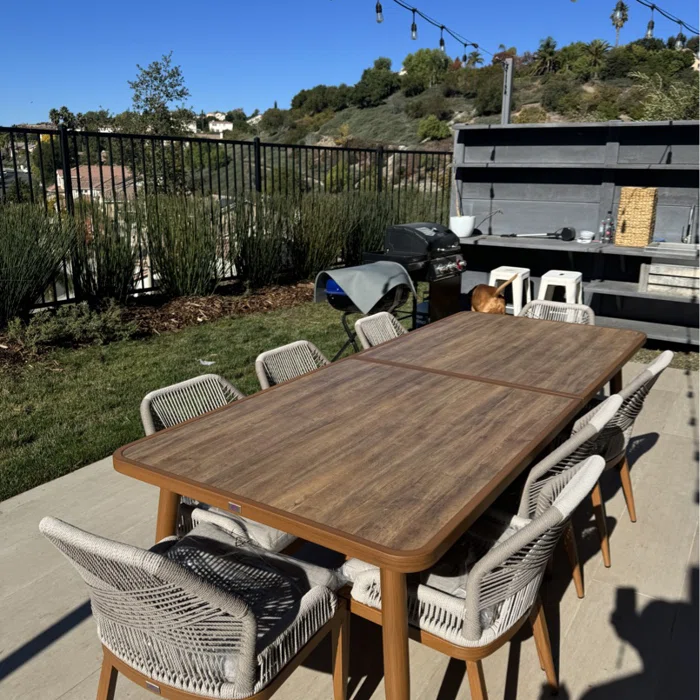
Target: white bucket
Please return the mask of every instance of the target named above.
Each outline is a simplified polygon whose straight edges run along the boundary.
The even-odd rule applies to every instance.
[[[460,238],[468,238],[473,232],[475,225],[476,216],[450,216],[450,229]]]

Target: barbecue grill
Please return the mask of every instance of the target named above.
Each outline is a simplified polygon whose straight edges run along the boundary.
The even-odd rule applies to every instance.
[[[341,321],[348,339],[332,360],[336,360],[351,344],[355,351],[360,350],[356,342],[356,333],[346,320],[349,314],[372,314],[384,311],[392,313],[406,302],[411,293],[415,294],[415,288],[409,275],[401,265],[392,261],[381,260],[377,262],[354,267],[323,271],[317,276],[315,286],[315,302],[326,301],[334,308],[342,312]]]
[[[391,261],[402,265],[414,282],[424,281],[429,283],[429,308],[430,320],[436,320],[460,310],[460,275],[466,268],[466,264],[462,256],[459,238],[446,227],[437,223],[417,222],[390,226],[385,233],[383,248],[381,252],[366,252],[363,257],[364,262]]]

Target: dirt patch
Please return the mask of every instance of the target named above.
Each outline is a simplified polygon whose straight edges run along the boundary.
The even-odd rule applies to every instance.
[[[186,327],[209,322],[226,317],[232,317],[256,313],[262,313],[297,306],[313,300],[313,282],[304,282],[290,285],[272,286],[246,293],[242,286],[232,283],[224,287],[221,294],[199,297],[183,297],[163,302],[153,297],[145,297],[133,300],[123,309],[122,320],[126,323],[135,323],[138,337],[147,337],[168,332],[177,332]],[[0,370],[30,363],[53,348],[42,348],[37,353],[12,340],[5,333],[0,333]]]

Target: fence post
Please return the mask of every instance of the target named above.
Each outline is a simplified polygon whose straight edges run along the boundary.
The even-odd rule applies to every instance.
[[[377,192],[380,193],[382,192],[382,183],[383,161],[384,151],[383,146],[380,145],[377,150]]]
[[[58,126],[59,139],[64,186],[64,193],[67,212],[72,215],[74,212],[74,206],[72,194],[72,184],[70,170],[69,145],[67,131],[65,125]],[[58,188],[56,194],[58,195]]]
[[[511,109],[511,101],[513,90],[514,62],[512,56],[504,60],[502,64],[504,73],[503,82],[502,108],[501,111],[501,124],[505,125],[510,123]]]
[[[254,139],[254,181],[256,192],[262,192],[261,153],[260,138],[256,136]]]

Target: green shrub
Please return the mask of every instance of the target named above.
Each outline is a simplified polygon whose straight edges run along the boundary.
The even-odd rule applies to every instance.
[[[547,113],[541,106],[535,105],[531,105],[523,108],[515,117],[513,121],[520,124],[531,123],[545,123],[547,118]]]
[[[100,207],[86,207],[76,213],[77,238],[73,259],[73,268],[78,296],[87,299],[92,303],[101,300],[112,298],[123,303],[134,288],[136,262],[141,233],[142,218],[140,210],[135,207],[110,212]]]
[[[64,305],[55,310],[43,310],[33,314],[27,324],[16,318],[9,322],[7,330],[8,337],[13,341],[21,344],[34,352],[42,348],[61,346],[73,347],[90,344],[100,344],[135,337],[138,333],[136,322],[124,320],[122,310],[115,302],[111,301],[99,310],[91,308],[86,302]]]
[[[647,121],[676,120],[694,120],[698,119],[699,88],[697,78],[691,86],[674,82],[667,86],[660,75],[650,76],[639,74],[632,74],[639,84],[638,88],[643,96],[642,102],[641,119]]]
[[[59,273],[62,261],[69,257],[76,239],[76,227],[72,217],[63,216],[61,221],[55,214],[45,213],[42,207],[28,203],[18,204],[0,204],[0,326],[4,326],[11,318],[21,314],[26,314]]]
[[[412,118],[416,118],[420,119],[433,114],[437,119],[442,121],[449,120],[453,114],[453,110],[443,95],[435,94],[418,100],[408,101],[404,108],[405,113]]]
[[[217,208],[213,208],[211,200],[201,197],[160,196],[148,198],[146,208],[148,249],[154,274],[158,279],[159,288],[164,294],[171,297],[210,294],[216,286],[217,254],[222,234]]]
[[[289,267],[288,244],[293,236],[293,227],[298,217],[296,209],[298,198],[279,194],[267,195],[251,193],[245,196],[238,197],[232,207],[229,237],[233,250],[237,273],[247,286],[254,289],[279,282],[280,276]]]
[[[424,92],[427,88],[427,79],[421,75],[411,75],[407,74],[402,77],[401,85],[405,96],[410,97],[416,96]]]
[[[474,106],[477,114],[481,116],[487,116],[493,114],[497,114],[501,112],[503,85],[503,72],[500,66],[491,66],[477,70],[476,93]],[[515,109],[515,100],[511,99],[511,109]]]
[[[580,86],[573,81],[566,78],[559,77],[555,77],[546,81],[543,87],[541,101],[544,108],[549,111],[554,111],[563,113],[565,109],[571,111],[581,92]]]
[[[435,140],[445,139],[450,137],[452,132],[448,124],[437,117],[431,114],[422,119],[419,123],[418,128],[418,138],[422,140],[426,139]]]

